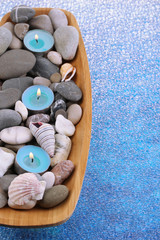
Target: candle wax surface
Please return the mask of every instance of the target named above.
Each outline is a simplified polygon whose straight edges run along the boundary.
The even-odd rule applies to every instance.
[[[50,165],[50,158],[47,152],[41,148],[33,145],[27,145],[19,149],[16,156],[16,160],[19,166],[26,171],[34,173],[42,173],[48,169]],[[33,161],[32,163],[32,159],[29,156],[29,153],[32,152],[34,156]]]
[[[26,107],[30,110],[35,110],[35,111],[47,109],[49,107],[50,107],[53,102],[54,98],[54,95],[51,89],[48,87],[41,85],[34,85],[26,89],[22,95],[22,101]],[[38,98],[37,96],[37,92],[38,88],[40,88],[41,94]]]
[[[24,38],[24,44],[27,49],[33,52],[45,52],[49,50],[53,47],[54,43],[54,39],[52,35],[48,32],[44,30],[39,29],[36,29],[28,31]],[[38,42],[36,41],[35,36],[36,35],[38,35]]]
[[[33,161],[32,160],[29,156],[28,154],[26,157],[24,157],[23,161],[26,166],[31,168],[35,168],[34,169],[40,166],[40,161],[38,157],[34,156]]]
[[[44,47],[44,41],[42,39],[38,39],[38,41],[37,41],[34,39],[29,42],[30,46],[36,48],[34,49],[39,49],[43,47]]]

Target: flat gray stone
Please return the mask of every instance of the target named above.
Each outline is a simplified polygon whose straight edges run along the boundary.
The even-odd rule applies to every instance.
[[[14,28],[14,32],[19,39],[23,40],[24,36],[25,36],[29,29],[29,24],[25,23],[19,23],[15,25]]]
[[[21,23],[26,22],[32,18],[32,16],[33,18],[35,14],[35,10],[30,7],[23,5],[18,5],[20,6],[15,6],[11,11],[10,16],[12,21],[16,23]]]
[[[46,208],[50,208],[55,206],[59,204],[64,201],[67,197],[69,193],[69,192],[68,188],[64,185],[56,185],[58,186],[53,186],[53,187],[45,191],[43,199],[38,202],[41,207]]]
[[[76,102],[80,100],[82,97],[82,92],[80,88],[72,81],[67,81],[69,82],[63,82],[59,83],[57,87],[56,86],[56,91],[61,94],[64,98],[70,101]]]
[[[50,79],[50,76],[54,73],[59,72],[59,68],[48,60],[46,58],[42,57],[37,57],[35,66],[34,67],[32,70],[35,74],[35,75],[40,76],[45,78]]]
[[[33,78],[29,77],[20,77],[18,78],[13,78],[5,81],[2,86],[2,90],[4,90],[10,88],[15,88],[20,90],[22,94],[28,87],[29,87],[33,85]]]
[[[8,189],[10,184],[14,179],[14,178],[18,176],[15,174],[7,174],[5,175],[1,178],[0,179],[0,184],[3,190],[3,191],[8,193]]]
[[[25,74],[31,70],[35,64],[36,60],[35,56],[30,52],[26,50],[18,49],[14,50],[11,50],[4,53],[0,58],[0,79],[4,79],[3,80],[12,78],[19,77]]]
[[[4,109],[13,107],[16,102],[20,99],[21,95],[21,91],[18,89],[13,88],[10,88],[0,91],[0,109]]]
[[[75,56],[77,49],[79,41],[79,34],[76,28],[72,26],[67,26],[65,27],[60,27],[55,30],[53,37],[54,35],[55,45],[56,51],[60,53],[62,56],[64,60],[72,60]]]
[[[48,15],[50,17],[54,30],[55,30],[60,27],[62,26],[66,26],[68,25],[68,21],[67,17],[64,12],[59,9],[55,8],[51,10],[50,11]]]
[[[48,15],[42,14],[44,15],[40,15],[33,18],[29,21],[30,28],[33,29],[40,29],[45,30],[51,33],[52,35],[53,33],[53,29],[51,21]]]
[[[3,109],[1,110],[0,111],[0,130],[2,130],[2,129],[14,126],[16,126],[20,125],[21,121],[22,123],[22,119],[20,115],[20,114],[13,110],[9,109]]]
[[[10,44],[12,40],[12,35],[10,31],[6,28],[4,27],[0,27],[0,55],[1,55],[6,51]]]

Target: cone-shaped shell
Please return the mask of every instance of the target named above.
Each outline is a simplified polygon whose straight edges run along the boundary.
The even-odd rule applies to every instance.
[[[55,131],[52,125],[46,123],[38,122],[31,122],[29,125],[31,132],[36,139],[37,143],[48,153],[50,157],[52,157],[54,156],[55,146]]]
[[[9,187],[8,193],[9,199],[11,202],[17,205],[22,205],[26,204],[31,200],[38,200],[42,199],[44,194],[46,183],[45,181],[39,181],[35,175],[36,174],[30,173],[23,173],[25,174],[21,174],[14,179],[11,183]]]
[[[62,80],[60,81],[70,81],[72,79],[76,72],[76,68],[74,67],[69,63],[66,63],[62,65],[60,69],[60,74],[61,72]]]

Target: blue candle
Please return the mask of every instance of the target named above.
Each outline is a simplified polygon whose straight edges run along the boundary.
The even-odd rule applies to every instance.
[[[50,164],[50,158],[47,152],[41,148],[36,146],[30,145],[26,145],[18,150],[16,157],[16,165],[17,163],[19,167],[28,172],[37,173],[42,173],[46,171],[49,168]]]
[[[36,30],[32,30],[27,33],[24,38],[24,44],[28,50],[32,51],[33,52],[45,52],[49,50],[53,47],[54,43],[54,39],[52,35],[48,32],[44,30],[38,29],[34,29]]]
[[[50,107],[53,102],[54,98],[54,96],[52,90],[48,87],[41,85],[35,85],[26,89],[22,95],[22,101],[26,107],[30,110],[37,111],[44,110]]]

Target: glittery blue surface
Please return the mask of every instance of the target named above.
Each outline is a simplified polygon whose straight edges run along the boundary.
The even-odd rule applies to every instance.
[[[82,190],[78,204],[72,216],[65,224],[55,227],[39,229],[24,229],[0,227],[0,240],[30,239],[57,240],[80,240],[84,239],[109,240],[133,239],[140,240],[160,240],[160,234],[160,119],[159,47],[160,5],[158,0],[119,0],[115,1],[105,0],[73,0],[53,0],[37,0],[33,1],[27,0],[17,1],[7,0],[0,3],[1,17],[17,4],[25,4],[36,7],[58,7],[71,11],[75,16],[79,24],[84,41],[88,57],[92,84],[93,107],[92,136],[87,168]]]

